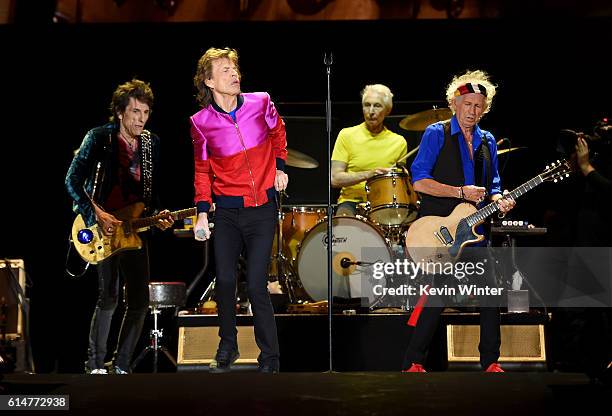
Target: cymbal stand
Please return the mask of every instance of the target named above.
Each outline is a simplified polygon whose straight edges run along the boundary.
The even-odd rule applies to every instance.
[[[271,257],[271,261],[277,266],[274,268],[277,272],[279,282],[284,282],[287,292],[289,303],[297,303],[297,299],[293,285],[293,280],[292,276],[296,275],[293,267],[282,251],[283,233],[283,222],[282,201],[283,195],[287,195],[282,191],[278,200],[277,215],[276,249],[276,253]]]
[[[215,289],[216,282],[216,278],[213,278],[213,279],[208,286],[200,298],[200,301],[205,301],[212,300]]]

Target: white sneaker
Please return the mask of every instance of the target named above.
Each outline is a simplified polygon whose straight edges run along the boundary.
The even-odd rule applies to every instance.
[[[94,369],[90,371],[90,374],[101,374],[105,375],[108,374],[107,370],[105,369]]]
[[[118,367],[113,367],[113,373],[119,375],[124,375],[129,374],[128,372]]]

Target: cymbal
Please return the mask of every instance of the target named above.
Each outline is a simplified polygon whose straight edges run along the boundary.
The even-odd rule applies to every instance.
[[[513,147],[515,148],[510,148],[498,150],[497,153],[499,155],[500,155],[517,150],[521,149],[525,149],[527,147]]]
[[[289,166],[300,168],[311,169],[316,168],[320,165],[315,159],[305,154],[293,149],[288,148],[287,151],[288,151],[286,163]]]
[[[411,131],[424,131],[426,127],[433,123],[451,118],[453,112],[448,108],[438,108],[434,107],[434,108],[410,115],[401,120],[399,124],[401,128]]]

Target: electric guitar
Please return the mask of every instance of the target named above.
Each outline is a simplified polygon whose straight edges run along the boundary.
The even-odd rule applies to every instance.
[[[408,255],[415,262],[423,261],[427,263],[438,262],[444,263],[449,262],[453,263],[458,260],[464,247],[482,241],[484,236],[476,232],[476,227],[484,222],[486,218],[500,210],[497,202],[492,202],[478,210],[472,203],[460,203],[448,217],[434,216],[426,216],[418,219],[412,223],[405,236],[405,244]],[[557,182],[569,176],[571,169],[568,161],[562,160],[545,167],[545,171],[511,191],[508,196],[515,199],[547,181]]]
[[[144,203],[135,203],[113,213],[115,217],[123,222],[110,237],[105,236],[97,224],[87,228],[81,215],[77,216],[73,222],[71,234],[74,247],[80,256],[89,263],[96,264],[123,250],[134,250],[142,248],[142,240],[137,234],[147,230],[161,219],[166,218],[166,215],[157,215],[149,217],[139,218],[145,208]],[[169,213],[174,220],[180,220],[196,214],[196,208],[189,208]]]

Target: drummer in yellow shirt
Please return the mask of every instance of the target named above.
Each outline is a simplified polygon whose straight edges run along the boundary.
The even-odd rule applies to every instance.
[[[333,150],[331,165],[331,183],[334,188],[341,188],[336,215],[343,215],[356,216],[357,204],[368,201],[365,188],[366,181],[376,175],[390,172],[390,167],[407,154],[407,143],[403,137],[387,129],[383,123],[386,116],[391,112],[393,95],[388,87],[381,84],[366,85],[362,93],[362,109],[365,121],[357,126],[345,128],[340,131]]]

